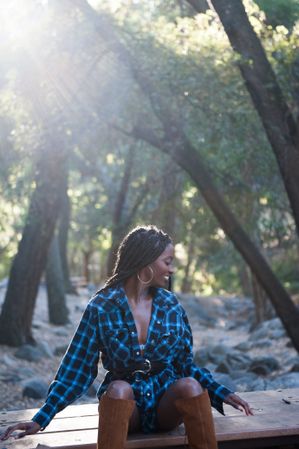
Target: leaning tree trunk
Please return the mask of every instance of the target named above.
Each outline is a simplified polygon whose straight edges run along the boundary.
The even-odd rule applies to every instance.
[[[59,247],[58,237],[54,234],[49,248],[46,269],[46,282],[48,301],[49,323],[56,325],[63,325],[68,323],[68,317],[69,313],[66,302],[64,282],[64,278],[60,254]]]
[[[36,180],[36,187],[32,196],[26,223],[19,246],[18,251],[11,268],[8,286],[0,318],[0,343],[15,346],[25,343],[33,343],[34,341],[31,330],[32,321],[36,297],[41,276],[45,268],[48,250],[53,234],[60,207],[61,194],[65,173],[64,168],[66,156],[64,151],[59,148],[59,144],[54,137],[49,135],[43,149],[37,171]]]
[[[172,111],[165,105],[161,105],[162,100],[156,97],[155,100],[159,109],[164,112],[164,120],[169,122],[164,124],[164,137],[160,138],[147,128],[136,127],[130,134],[147,142],[162,151],[168,154],[190,175],[225,232],[232,241],[251,269],[268,295],[274,307],[295,347],[299,352],[299,312],[290,297],[265,260],[241,226],[225,202],[223,197],[217,189],[200,155],[182,132],[179,121],[174,118]],[[88,20],[92,22],[97,32],[102,36],[109,35],[109,47],[131,71],[142,90],[150,97],[153,90],[151,84],[144,74],[137,70],[138,65],[133,57],[121,42],[106,18],[100,17],[85,0],[76,0],[75,4]]]
[[[274,307],[277,314],[281,319],[289,336],[298,352],[299,352],[299,311],[280,282],[274,274],[266,261],[245,232],[227,205],[223,197],[217,189],[202,158],[184,134],[180,129],[180,125],[172,120],[168,125],[164,124],[165,136],[161,138],[157,136],[150,130],[145,128],[137,127],[133,130],[132,135],[136,137],[144,140],[164,152],[168,154],[190,175],[225,232],[232,241],[247,263],[266,292]],[[169,112],[168,119],[171,115]]]
[[[214,7],[220,18],[232,46],[241,57],[238,62],[240,70],[254,105],[260,117],[269,141],[276,158],[291,206],[298,234],[299,234],[299,127],[285,99],[260,41],[251,25],[241,0],[211,0]]]

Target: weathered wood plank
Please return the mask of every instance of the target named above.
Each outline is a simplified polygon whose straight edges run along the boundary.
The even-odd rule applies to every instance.
[[[247,417],[230,407],[225,407],[228,416],[224,417],[216,413],[215,424],[218,443],[220,449],[235,449],[261,447],[274,446],[278,444],[299,442],[299,388],[280,391],[272,391],[245,393],[241,395],[254,407],[255,416]],[[0,442],[0,449],[31,449],[36,448],[38,444],[57,449],[96,449],[98,415],[97,404],[84,405],[70,406],[57,415],[44,432],[18,440],[10,439],[4,442]],[[186,445],[183,425],[180,428],[172,432],[151,435],[137,434],[130,435],[126,444],[126,449],[168,448]],[[25,410],[12,412],[0,413],[0,426],[5,426],[20,421],[30,419],[37,410]]]

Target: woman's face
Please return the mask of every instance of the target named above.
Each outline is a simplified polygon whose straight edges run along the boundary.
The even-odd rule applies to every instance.
[[[153,279],[151,283],[152,286],[167,288],[169,282],[169,278],[174,272],[174,268],[173,264],[174,258],[174,248],[172,244],[168,244],[162,254],[152,263],[150,265],[153,271]]]

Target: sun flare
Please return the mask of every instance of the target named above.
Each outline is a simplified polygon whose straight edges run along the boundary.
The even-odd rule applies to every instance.
[[[10,0],[2,3],[0,7],[0,16],[2,28],[1,34],[8,49],[12,46],[17,47],[23,47],[31,45],[38,37],[47,7],[47,1],[43,0]]]

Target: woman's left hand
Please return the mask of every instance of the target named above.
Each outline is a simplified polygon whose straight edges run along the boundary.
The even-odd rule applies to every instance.
[[[247,416],[252,415],[253,415],[253,412],[250,407],[248,403],[242,399],[237,395],[233,393],[231,393],[225,398],[224,402],[241,411],[244,411]]]

